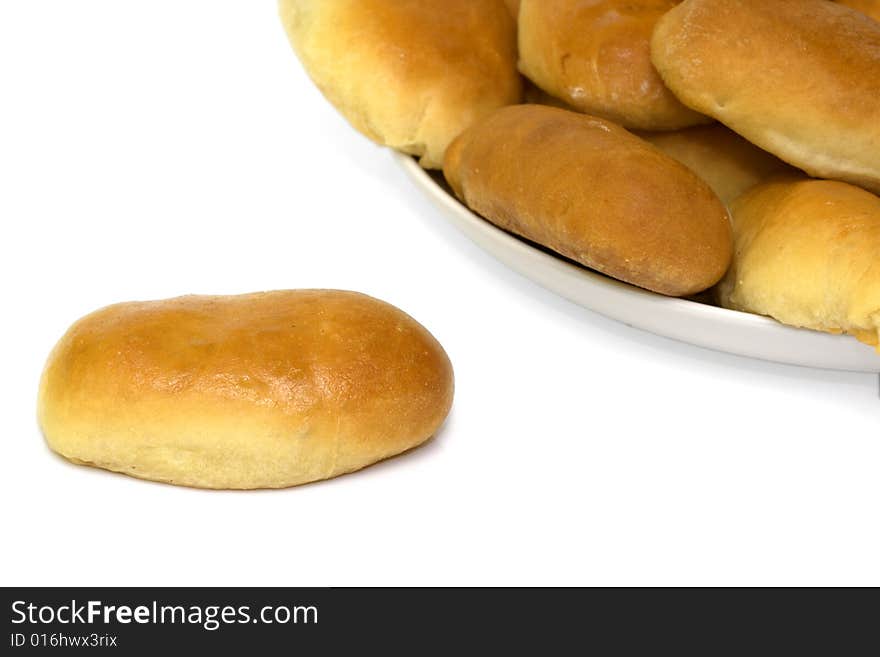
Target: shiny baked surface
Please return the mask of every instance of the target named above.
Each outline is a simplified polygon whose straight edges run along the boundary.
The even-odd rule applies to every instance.
[[[519,18],[519,65],[522,72],[543,90],[577,110],[614,121],[627,128],[650,130],[670,130],[710,122],[708,118],[683,105],[664,84],[651,62],[649,44],[655,24],[679,0],[523,0]]]
[[[748,140],[815,177],[842,180],[880,192],[880,24],[861,13],[841,5],[822,0],[686,0],[661,18],[652,37],[652,60],[668,86],[686,105],[720,120]]]
[[[532,240],[574,260],[620,280],[667,295],[684,296],[709,288],[724,274],[731,257],[731,234],[726,209],[708,185],[683,165],[617,125],[598,118],[561,109],[537,105],[520,105],[496,111],[461,135],[448,150],[443,172],[457,196],[475,211],[502,228]]]
[[[168,483],[211,488],[283,487],[331,477],[360,468],[413,447],[428,439],[442,423],[452,403],[453,381],[451,365],[441,346],[420,324],[393,306],[358,293],[320,290],[292,290],[232,296],[189,296],[161,301],[123,303],[102,309],[74,323],[48,358],[39,390],[39,420],[50,448],[72,460]]]
[[[440,169],[445,148],[457,135],[479,117],[499,107],[521,101],[521,81],[516,69],[516,30],[514,21],[502,0],[444,0],[440,3],[416,0],[280,0],[280,17],[290,40],[305,69],[321,91],[355,128],[376,142],[420,157],[424,167]]]
[[[734,203],[731,209],[735,239],[735,257],[730,270],[719,288],[720,301],[726,307],[770,316],[786,324],[831,332],[846,332],[876,346],[880,321],[880,198],[855,186],[835,181],[810,180],[804,177],[785,176],[753,188]]]

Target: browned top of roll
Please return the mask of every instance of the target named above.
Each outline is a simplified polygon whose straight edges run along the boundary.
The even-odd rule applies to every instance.
[[[328,99],[355,128],[378,143],[421,157],[423,167],[440,168],[447,144],[477,118],[498,107],[521,101],[521,84],[516,68],[516,26],[502,0],[393,0],[279,0],[280,15],[289,38],[306,71]]]
[[[612,120],[628,128],[651,130],[675,129],[710,121],[706,117],[684,106],[667,88],[650,61],[650,39],[655,24],[664,13],[676,5],[679,0],[523,0],[519,18],[519,34],[520,70],[542,89],[580,111]]]
[[[500,109],[465,132],[449,147],[443,170],[453,190],[467,205],[501,227],[546,246],[589,267],[624,281],[668,295],[687,295],[710,287],[724,274],[731,256],[731,235],[727,211],[712,190],[689,169],[617,125],[598,118],[546,106],[523,105]]]
[[[659,20],[652,39],[652,59],[667,84],[685,104],[718,119],[757,145],[815,176],[842,180],[880,191],[880,24],[847,7],[824,0],[686,0]]]
[[[117,304],[92,313],[75,323],[58,343],[49,358],[40,384],[39,419],[50,446],[68,458],[150,479],[211,488],[246,488],[290,486],[351,471],[419,444],[436,432],[451,406],[453,388],[452,369],[444,350],[427,330],[399,309],[366,295],[335,290],[290,290],[231,296],[188,296],[165,300]]]
[[[731,207],[736,247],[734,263],[718,288],[719,299],[725,307],[771,316],[786,324],[833,332],[844,331],[877,346],[880,323],[880,198],[860,188],[845,183],[790,175],[778,177],[755,187],[737,200]]]

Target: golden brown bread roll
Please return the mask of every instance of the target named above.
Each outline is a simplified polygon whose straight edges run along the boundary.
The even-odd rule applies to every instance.
[[[726,210],[712,190],[690,170],[617,125],[598,118],[546,106],[522,105],[500,109],[471,127],[449,146],[443,172],[454,191],[467,205],[497,225],[616,278],[666,295],[689,295],[714,285],[724,273],[731,257],[731,234]]]
[[[844,180],[875,190],[880,189],[880,24],[851,9],[823,0],[687,0],[661,18],[652,38],[652,59],[669,87],[690,107],[715,117],[752,142],[814,176]]]
[[[877,21],[880,21],[880,0],[836,0],[839,3],[861,12]]]
[[[421,157],[422,166],[439,169],[447,144],[476,119],[494,109],[521,101],[521,84],[516,68],[516,25],[501,0],[445,0],[439,3],[422,0],[280,0],[280,15],[292,45],[313,81],[355,128],[378,143]]]
[[[706,181],[724,203],[728,204],[749,188],[778,172],[795,171],[781,160],[757,147],[722,125],[717,123],[709,126],[698,126],[677,131],[661,132],[639,132],[638,135],[689,168]]]
[[[453,393],[452,369],[443,348],[420,324],[393,306],[358,293],[321,290],[298,290],[230,296],[189,296],[161,301],[124,303],[104,308],[76,322],[55,347],[46,364],[39,390],[39,420],[50,448],[70,460],[152,480],[197,487],[241,489],[286,487],[348,473],[411,448],[430,438],[448,415]]]
[[[665,86],[650,61],[649,41],[656,21],[679,0],[522,0],[519,19],[520,70],[538,86],[577,110],[614,121],[625,127],[648,130],[668,130],[709,122],[708,118],[685,107]]]
[[[797,177],[782,177],[755,187],[734,202],[731,209],[735,239],[735,257],[729,273],[718,287],[719,300],[725,307],[770,316],[786,324],[831,332],[846,332],[876,346],[880,324],[880,198],[862,189],[842,182],[815,180]]]

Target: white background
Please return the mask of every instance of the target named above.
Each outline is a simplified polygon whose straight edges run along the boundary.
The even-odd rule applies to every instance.
[[[14,585],[841,584],[880,584],[880,405],[876,376],[818,371],[754,361],[691,347],[631,329],[570,304],[504,268],[448,225],[386,153],[351,130],[311,85],[289,48],[270,0],[0,1],[0,202],[3,292],[2,361],[2,584]],[[358,289],[399,306],[427,326],[447,349],[456,369],[457,396],[450,420],[434,441],[410,454],[329,482],[276,492],[207,492],[154,484],[66,463],[47,450],[34,420],[39,370],[50,348],[71,322],[91,310],[116,301],[299,287]]]

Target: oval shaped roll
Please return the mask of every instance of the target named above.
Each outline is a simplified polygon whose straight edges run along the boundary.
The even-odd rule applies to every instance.
[[[500,227],[534,241],[576,261],[618,279],[667,295],[680,296],[696,293],[713,285],[724,273],[731,258],[731,233],[726,209],[709,187],[686,167],[615,124],[597,118],[547,106],[524,105],[500,109],[465,132],[450,147],[444,165],[445,176],[458,197],[476,211]]]
[[[816,177],[838,179],[880,192],[880,24],[853,9],[823,0],[686,0],[661,18],[652,37],[652,60],[668,86],[688,106],[716,118],[753,143]]]
[[[787,176],[758,185],[734,202],[731,208],[736,247],[733,266],[718,288],[720,302],[725,307],[769,316],[789,325],[837,333],[849,332],[868,344],[877,345],[880,329],[880,198],[860,188],[845,183]]]
[[[123,303],[98,310],[75,323],[56,345],[47,362],[39,388],[38,417],[49,447],[68,459],[146,479],[194,487],[241,489],[286,487],[344,474],[415,447],[434,434],[450,410],[453,392],[453,371],[443,348],[420,324],[393,306],[359,293],[325,290],[291,290],[232,296],[188,296],[160,301]]]
[[[427,168],[440,168],[447,145],[476,119],[494,109],[520,101],[522,90],[516,66],[516,24],[502,0],[279,0],[281,18],[292,45],[308,74],[326,97],[357,130],[378,143],[421,157],[421,164]]]
[[[677,4],[678,0],[523,0],[519,17],[519,64],[521,72],[545,91],[577,110],[614,121],[628,128],[651,130],[667,130],[711,122],[709,118],[686,107],[666,87],[650,60],[650,38],[656,22],[664,13]]]

